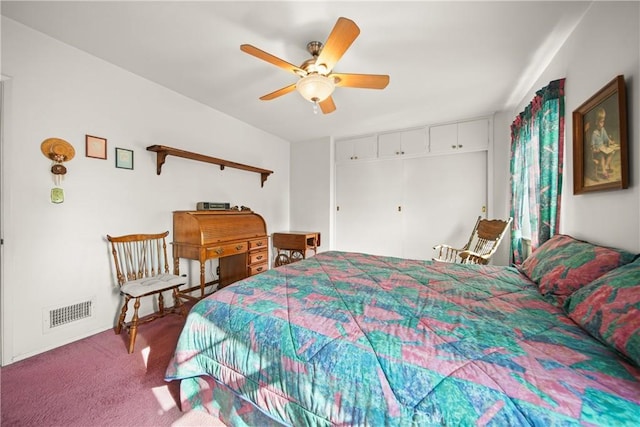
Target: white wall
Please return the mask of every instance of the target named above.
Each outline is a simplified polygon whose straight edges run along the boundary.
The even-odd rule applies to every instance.
[[[560,232],[599,244],[622,248],[636,252],[640,251],[640,178],[638,117],[640,69],[640,4],[636,2],[594,2],[571,36],[553,59],[516,110],[499,115],[505,125],[500,127],[496,118],[495,138],[496,149],[508,153],[510,136],[508,126],[515,117],[531,100],[537,90],[547,85],[550,81],[565,77],[565,141],[564,174]],[[630,184],[629,189],[573,195],[573,147],[572,112],[620,73],[625,76],[627,90]],[[502,182],[509,179],[508,162],[505,169],[496,172],[496,186],[502,187]],[[502,190],[496,188],[496,193]]]
[[[3,239],[3,364],[8,363],[113,327],[120,301],[112,274],[112,262],[105,236],[141,232],[172,231],[172,211],[194,209],[197,201],[227,201],[234,205],[247,205],[265,218],[269,232],[289,228],[289,142],[273,136],[3,17],[2,22],[2,75],[11,77],[6,82],[2,170],[4,182],[2,190]],[[144,149],[153,144],[165,145],[275,171],[261,188],[259,174],[228,168],[221,172],[219,166],[168,156],[160,176],[156,175],[156,154]],[[51,163],[40,151],[40,142],[49,137],[64,138],[76,149],[75,158],[66,164],[68,173],[63,182],[65,201],[61,204],[50,203],[50,190],[54,185],[50,171]],[[96,300],[94,317],[43,333],[43,311],[92,298]],[[85,134],[101,136],[108,139],[108,160],[102,160],[85,157]],[[134,170],[116,169],[114,163],[114,147],[134,150]],[[192,284],[199,282],[196,263],[182,260],[181,271],[191,271]],[[142,307],[149,313],[151,305]]]
[[[332,142],[330,137],[291,144],[291,180],[290,184],[291,230],[304,231],[319,231],[321,235],[321,245],[317,252],[328,251],[332,246],[332,229],[333,197],[332,198],[333,176],[332,165],[333,161]]]
[[[508,218],[510,215],[510,126],[514,117],[510,114],[505,114],[505,112],[501,112],[494,115],[494,148],[492,152],[493,156],[493,170],[488,173],[493,173],[493,213],[492,217],[497,218]],[[491,263],[495,265],[509,265],[511,253],[510,234],[506,234],[501,242],[497,252],[493,257]]]

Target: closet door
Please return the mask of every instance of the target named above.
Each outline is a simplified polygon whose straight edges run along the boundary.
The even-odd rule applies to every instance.
[[[336,250],[363,252],[377,255],[402,256],[402,238],[400,234],[402,213],[399,209],[402,197],[401,183],[402,179],[402,160],[368,161],[370,162],[344,162],[336,164]]]
[[[487,151],[474,152],[406,159],[403,168],[403,221],[402,226],[403,254],[404,258],[421,259],[431,259],[433,255],[433,245],[444,243],[459,247],[467,242],[478,215],[485,216],[487,201]]]

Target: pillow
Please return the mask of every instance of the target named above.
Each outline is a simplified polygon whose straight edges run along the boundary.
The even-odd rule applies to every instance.
[[[627,251],[599,246],[579,240],[567,235],[558,234],[553,236],[533,252],[520,266],[520,270],[538,285],[541,294],[554,301],[561,306],[566,298],[578,289],[596,279],[605,273],[634,260],[635,255]]]
[[[569,317],[600,341],[614,348],[631,359],[640,367],[640,259],[607,273],[568,297],[565,303],[564,308]]]

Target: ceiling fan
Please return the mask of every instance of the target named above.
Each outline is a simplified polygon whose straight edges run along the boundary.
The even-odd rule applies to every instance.
[[[360,29],[353,21],[340,16],[331,32],[324,45],[318,41],[312,41],[307,44],[307,49],[312,57],[299,66],[294,65],[249,44],[244,44],[240,47],[242,51],[293,73],[300,77],[297,82],[260,97],[261,100],[271,100],[296,90],[307,100],[314,103],[314,109],[316,113],[318,104],[324,115],[333,112],[336,108],[331,95],[336,87],[345,87],[375,89],[384,89],[389,83],[389,75],[355,74],[334,73],[333,68],[360,33]]]

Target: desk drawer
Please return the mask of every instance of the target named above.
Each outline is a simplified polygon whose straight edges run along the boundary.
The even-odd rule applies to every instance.
[[[252,276],[263,272],[268,270],[268,266],[267,262],[263,262],[265,263],[249,266],[249,276]]]
[[[249,249],[252,250],[263,248],[267,248],[268,243],[268,239],[265,237],[266,238],[262,238],[249,241]]]
[[[247,245],[246,241],[237,243],[223,245],[212,247],[208,247],[206,250],[206,257],[207,259],[220,257],[224,257],[241,253],[247,252]]]
[[[265,251],[261,251],[251,252],[249,255],[249,264],[254,265],[252,264],[257,264],[265,262],[267,262],[268,258],[268,251],[264,250]]]

